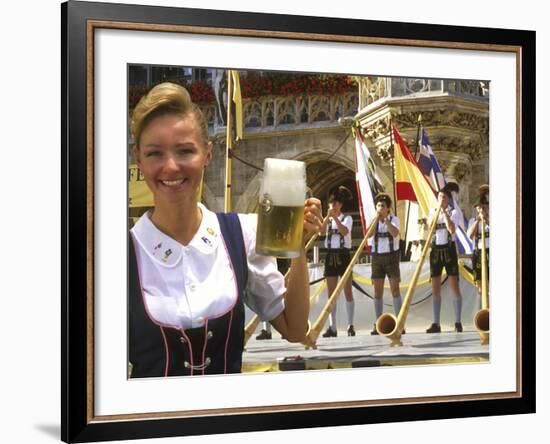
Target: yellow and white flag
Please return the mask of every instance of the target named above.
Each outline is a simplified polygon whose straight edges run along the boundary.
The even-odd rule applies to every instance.
[[[240,85],[239,74],[237,70],[229,70],[229,75],[231,76],[233,85],[232,92],[232,100],[235,106],[235,122],[236,140],[240,140],[243,139],[243,121],[242,102],[242,98]]]

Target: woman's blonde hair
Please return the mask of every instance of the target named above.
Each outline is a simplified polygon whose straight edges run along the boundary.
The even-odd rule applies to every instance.
[[[155,118],[172,114],[184,116],[193,116],[199,128],[200,136],[205,146],[208,144],[208,128],[207,123],[199,107],[193,103],[187,90],[183,87],[177,84],[166,82],[155,86],[144,96],[140,100],[133,111],[130,124],[130,130],[134,145],[134,149],[138,150],[141,135],[146,126]]]

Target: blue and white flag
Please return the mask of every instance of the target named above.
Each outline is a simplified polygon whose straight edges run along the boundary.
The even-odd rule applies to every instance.
[[[458,211],[460,218],[461,223],[456,228],[457,249],[459,254],[473,254],[473,245],[472,241],[468,238],[465,227],[464,228],[465,222],[464,216],[457,203],[453,192],[453,205],[454,209]]]
[[[439,164],[436,159],[431,146],[429,144],[425,130],[421,127],[421,138],[419,146],[419,154],[418,163],[422,172],[429,180],[435,191],[439,191],[445,186],[446,182]]]
[[[422,172],[428,179],[434,188],[439,191],[446,185],[446,181],[440,166],[429,143],[425,130],[421,127],[421,138],[419,146],[419,158],[418,163]],[[457,246],[459,254],[472,254],[473,250],[473,243],[468,237],[466,233],[468,222],[462,212],[458,204],[456,193],[451,193],[453,197],[451,205],[459,215],[459,225],[456,230]]]

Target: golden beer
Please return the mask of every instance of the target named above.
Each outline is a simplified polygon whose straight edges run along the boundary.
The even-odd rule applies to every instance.
[[[304,212],[304,206],[295,206],[297,207],[275,206],[272,207],[269,214],[263,215],[259,215],[258,220],[256,246],[256,251],[260,254],[268,256],[285,257],[298,257],[302,246],[302,239]]]
[[[302,247],[302,240],[304,213],[304,204],[306,193],[305,166],[304,162],[278,159],[264,159],[264,174],[259,197],[258,220],[256,242],[256,252],[261,255],[291,258],[300,256]]]

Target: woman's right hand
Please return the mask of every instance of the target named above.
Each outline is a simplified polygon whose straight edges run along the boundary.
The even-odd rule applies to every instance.
[[[306,240],[310,238],[313,234],[317,234],[321,231],[323,226],[323,222],[321,208],[321,200],[311,197],[306,200],[304,206],[304,235]]]

